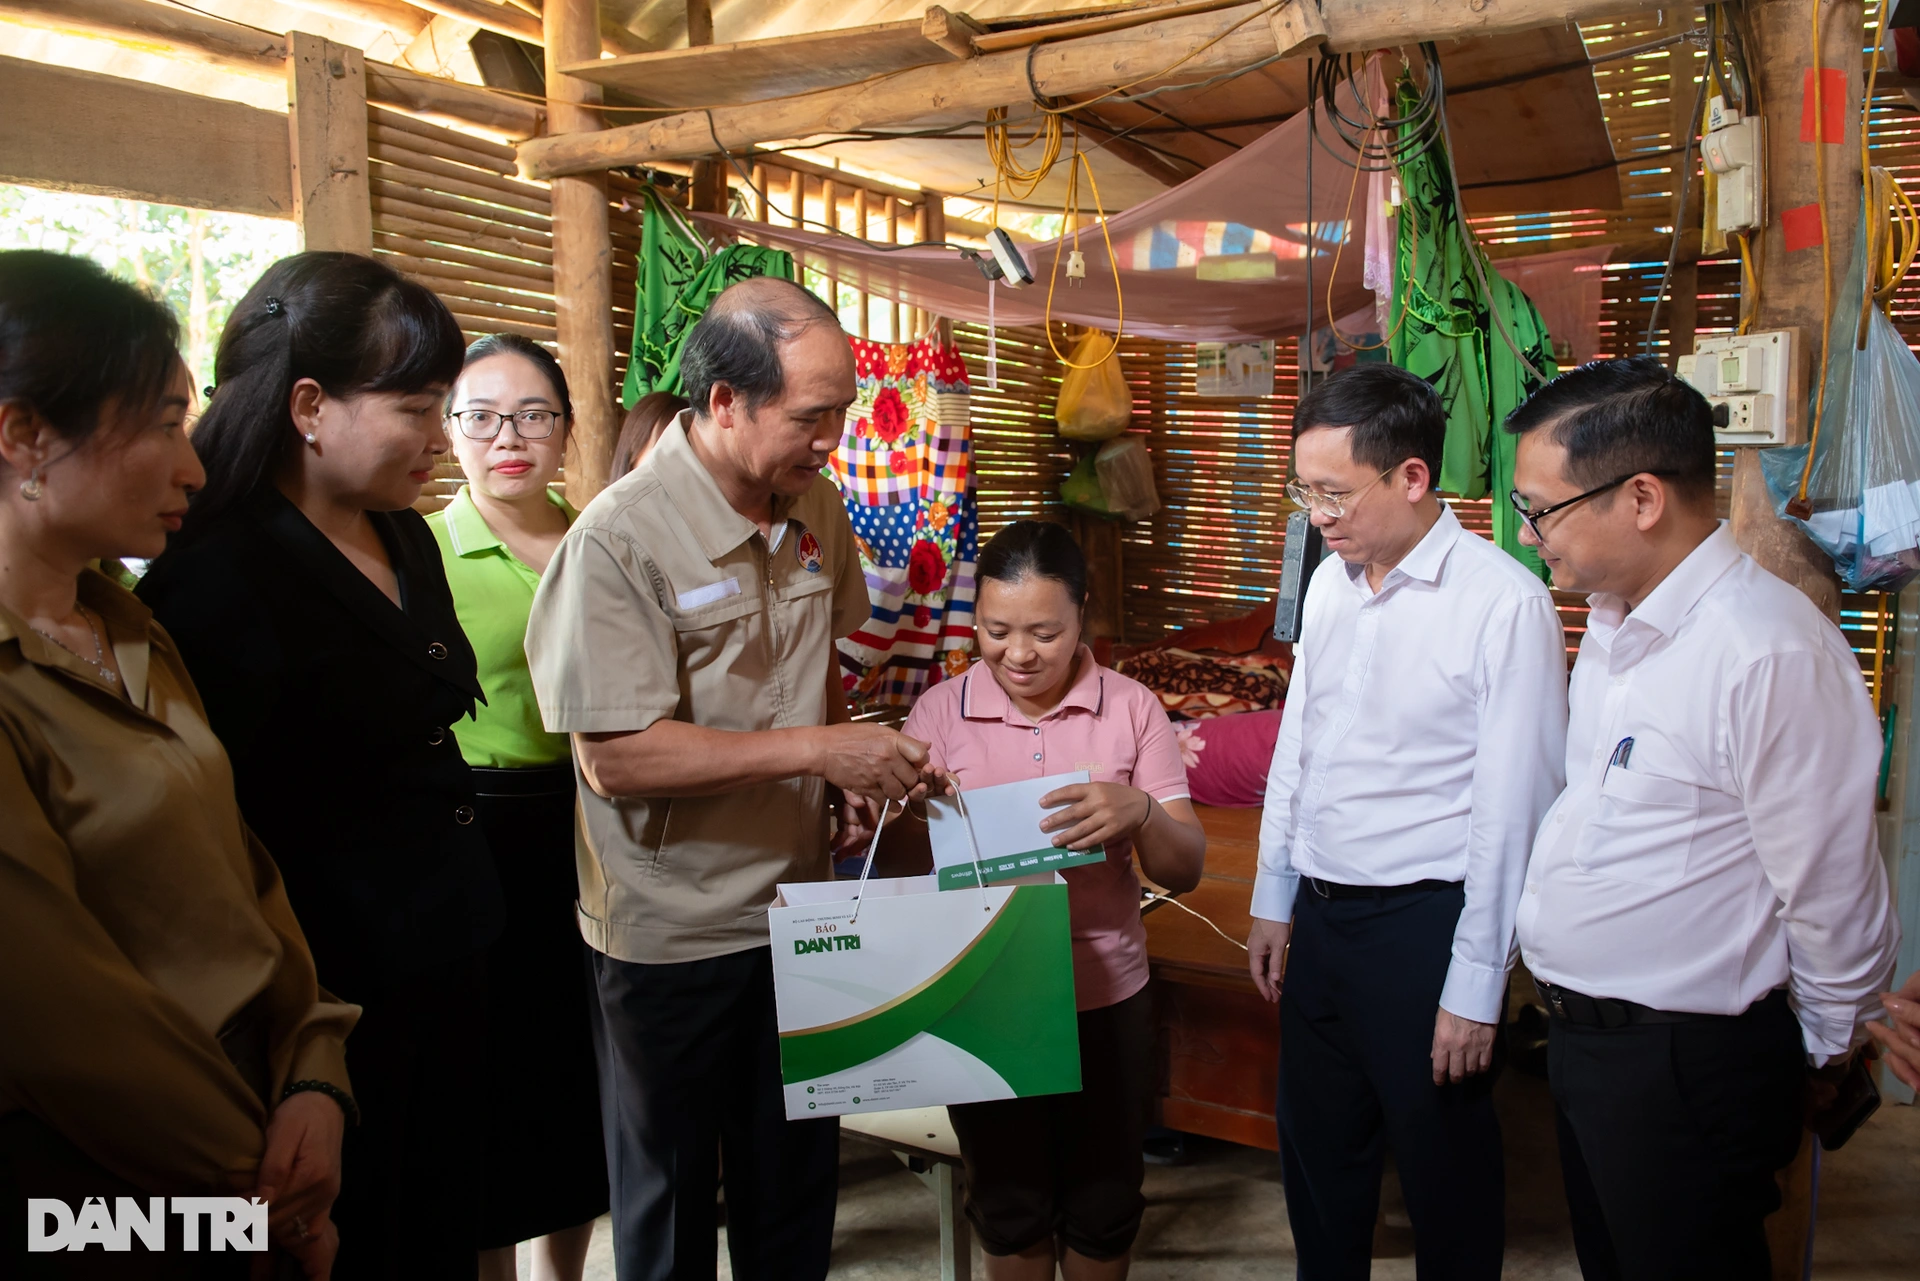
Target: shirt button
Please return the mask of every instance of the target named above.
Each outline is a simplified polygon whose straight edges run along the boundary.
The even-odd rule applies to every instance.
[[[1033,730],[1034,735],[1038,736],[1042,732],[1037,726]]]
[[[469,825],[474,821],[475,812],[472,806],[462,805],[455,809],[454,816],[456,823],[462,825]]]
[[[1627,682],[1627,677],[1623,675],[1613,677],[1613,684],[1616,686],[1624,686]]]
[[[1033,759],[1036,761],[1042,761],[1042,753],[1037,752],[1033,754]]]
[[[445,659],[448,655],[448,649],[442,642],[434,641],[429,644],[427,651],[429,657],[436,660]]]
[[[1530,893],[1537,895],[1539,891],[1537,883],[1532,883],[1528,888]]]
[[[444,741],[445,733],[444,729],[440,727],[435,727],[430,730],[427,740],[430,746],[438,746]]]

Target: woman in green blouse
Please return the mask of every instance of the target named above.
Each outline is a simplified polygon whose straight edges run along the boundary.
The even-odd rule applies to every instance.
[[[538,579],[576,513],[550,486],[562,463],[571,407],[563,372],[547,349],[516,335],[493,335],[474,342],[448,402],[448,436],[467,481],[446,509],[427,518],[439,544],[459,619],[476,651],[486,703],[452,728],[475,778],[479,815],[499,867],[508,911],[506,930],[487,956],[494,1104],[485,1126],[480,1279],[512,1281],[517,1242],[532,1240],[536,1281],[579,1281],[594,1220],[609,1208],[584,955],[574,916],[574,775],[568,737],[544,731],[522,644]]]

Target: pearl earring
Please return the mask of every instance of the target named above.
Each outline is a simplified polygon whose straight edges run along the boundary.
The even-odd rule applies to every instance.
[[[22,497],[28,501],[37,501],[42,497],[44,490],[36,468],[29,472],[27,478],[21,482],[19,487]]]
[[[317,444],[317,437],[315,433],[309,432],[304,434],[304,440],[309,446],[313,446]]]

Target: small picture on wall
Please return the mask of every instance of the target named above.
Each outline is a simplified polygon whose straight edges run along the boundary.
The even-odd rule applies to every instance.
[[[1269,340],[1261,342],[1196,343],[1196,394],[1202,397],[1245,399],[1270,396],[1274,393],[1275,342]]]

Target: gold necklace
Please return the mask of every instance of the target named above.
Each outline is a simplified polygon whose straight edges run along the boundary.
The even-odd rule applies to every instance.
[[[120,675],[104,661],[104,643],[99,629],[88,610],[76,603],[75,610],[87,624],[95,642],[96,656],[91,659],[73,649],[51,633],[37,627],[33,629],[64,651],[95,669],[108,684],[118,686]]]

